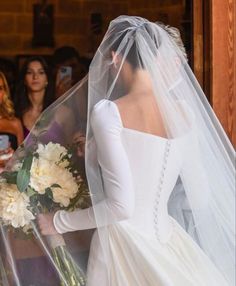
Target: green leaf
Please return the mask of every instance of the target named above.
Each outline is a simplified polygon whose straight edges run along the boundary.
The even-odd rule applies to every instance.
[[[24,160],[23,162],[22,169],[24,169],[30,171],[32,163],[33,158],[33,154],[32,153],[28,155],[27,156]]]
[[[51,188],[46,188],[45,190],[45,194],[41,195],[39,195],[39,200],[42,207],[48,211],[50,211],[52,208],[54,203],[53,202],[53,194]]]
[[[34,195],[30,197],[30,202],[31,206],[37,206],[37,205],[39,201],[39,195],[37,194]]]
[[[38,159],[39,159],[39,153],[34,153],[34,157]]]
[[[36,195],[37,193],[33,188],[29,187],[27,189],[27,196],[30,197]]]
[[[1,177],[5,178],[7,182],[7,183],[12,184],[16,184],[17,178],[17,174],[18,172],[17,171],[11,172],[7,172],[5,171],[1,173]]]
[[[29,184],[30,178],[30,174],[29,170],[23,169],[22,169],[18,172],[17,177],[16,183],[18,188],[20,192],[24,192],[27,188]]]
[[[45,189],[45,192],[48,198],[53,199],[53,194],[51,188],[50,189],[49,187]]]

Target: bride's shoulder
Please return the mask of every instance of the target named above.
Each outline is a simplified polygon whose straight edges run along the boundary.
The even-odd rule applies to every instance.
[[[106,109],[110,107],[113,102],[109,100],[105,99],[103,99],[99,101],[94,105],[93,110],[93,112],[98,112],[100,110]]]
[[[98,117],[105,116],[111,116],[117,113],[117,109],[116,104],[112,101],[106,99],[102,99],[104,100],[101,100],[94,105],[92,112],[92,116],[100,116]]]
[[[121,121],[120,116],[115,103],[109,100],[105,99],[103,99],[98,102],[93,108],[91,115],[91,122],[93,126],[93,127],[97,127],[105,129],[109,128],[120,127],[121,129]]]

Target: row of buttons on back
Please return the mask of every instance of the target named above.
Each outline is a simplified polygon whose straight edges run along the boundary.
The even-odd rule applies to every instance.
[[[153,210],[154,218],[154,228],[157,239],[160,240],[159,229],[158,220],[158,216],[159,204],[162,191],[163,187],[165,173],[167,165],[167,162],[170,150],[171,142],[168,140],[166,143],[165,147],[163,163],[161,172],[157,191],[154,206],[154,212]]]

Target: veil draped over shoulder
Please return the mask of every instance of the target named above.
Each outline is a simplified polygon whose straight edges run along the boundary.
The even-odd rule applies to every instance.
[[[187,148],[178,150],[182,166],[176,185],[169,202],[169,212],[194,239],[223,275],[230,285],[234,285],[235,257],[235,189],[234,150],[189,66],[182,47],[179,42],[177,30],[158,23],[152,23],[140,17],[120,16],[111,22],[107,32],[92,61],[88,75],[45,111],[25,141],[23,146],[18,149],[8,166],[7,172],[16,172],[16,167],[29,152],[37,149],[38,144],[57,143],[67,148],[74,146],[76,151],[69,157],[85,184],[88,183],[89,188],[88,195],[79,200],[77,206],[84,209],[77,218],[82,220],[78,231],[63,235],[66,246],[74,262],[81,271],[81,276],[85,277],[89,245],[88,240],[92,232],[85,229],[97,229],[96,233],[99,237],[103,252],[103,262],[107,267],[108,282],[111,274],[110,263],[109,226],[120,219],[112,211],[112,203],[107,197],[96,151],[97,147],[94,139],[93,122],[95,120],[93,111],[102,100],[115,101],[131,92],[131,80],[125,72],[128,68],[135,73],[141,71],[150,83],[154,97],[153,108],[157,108],[163,133],[169,139],[180,138],[187,135],[188,141]],[[63,267],[58,267],[53,254],[54,247],[40,234],[35,223],[31,222],[34,228],[28,240],[21,238],[19,230],[14,231],[5,225],[11,221],[11,216],[1,222],[1,253],[0,266],[2,278],[11,285],[28,285],[24,281],[29,281],[33,284],[45,278],[45,283],[36,285],[50,285],[50,279],[63,280]],[[61,209],[66,198],[54,191],[53,195],[58,204],[52,205],[49,211]],[[56,178],[52,185],[57,189],[60,179],[56,169],[45,164],[48,172]],[[78,139],[86,136],[85,156]],[[83,216],[88,216],[92,222],[89,226],[83,224]],[[29,264],[38,267],[38,272],[29,273]],[[19,249],[28,244],[33,246],[23,253]],[[44,204],[49,198],[43,195],[40,199]],[[147,119],[140,114],[140,123]],[[43,211],[35,205],[36,212]],[[34,199],[27,204],[34,205]],[[31,179],[34,174],[31,167]],[[46,181],[47,174],[42,173]],[[64,281],[65,285],[74,285]],[[35,175],[35,181],[40,180]],[[0,201],[0,216],[2,207]]]

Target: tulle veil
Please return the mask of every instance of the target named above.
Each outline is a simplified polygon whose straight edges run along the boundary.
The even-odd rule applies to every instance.
[[[104,263],[107,267],[108,282],[111,276],[109,237],[108,233],[109,225],[115,223],[108,208],[99,207],[100,202],[106,200],[101,170],[96,155],[96,144],[91,126],[91,118],[95,106],[103,99],[113,101],[123,96],[129,91],[129,80],[124,75],[124,70],[127,63],[135,70],[144,70],[151,81],[156,104],[161,115],[162,122],[166,135],[169,139],[180,138],[188,134],[188,148],[179,150],[180,157],[184,158],[180,175],[169,202],[169,212],[185,229],[199,245],[223,275],[230,285],[234,285],[235,265],[235,169],[234,165],[235,153],[231,144],[188,64],[176,30],[158,23],[153,23],[139,17],[120,16],[111,22],[107,32],[94,57],[87,77],[77,84],[45,111],[25,141],[23,146],[18,149],[6,170],[12,171],[25,154],[40,143],[45,144],[52,142],[68,147],[75,141],[75,136],[78,132],[86,137],[85,156],[75,156],[74,163],[84,180],[88,184],[89,194],[88,205],[96,222],[97,232],[103,249]],[[34,231],[31,240],[35,248],[28,251],[28,255],[19,254],[18,247],[24,243],[2,223],[2,246],[0,267],[3,278],[10,284],[15,281],[13,285],[24,285],[24,275],[28,275],[27,268],[30,263],[40,266],[43,260],[50,265],[50,274],[42,267],[39,273],[30,273],[31,281],[38,281],[38,276],[44,277],[48,283],[52,276],[57,282],[60,277],[58,270],[52,257],[52,248],[38,230],[34,222]],[[76,264],[86,273],[87,258],[89,251],[89,241],[93,231],[80,230],[77,232],[64,235],[65,242]]]

